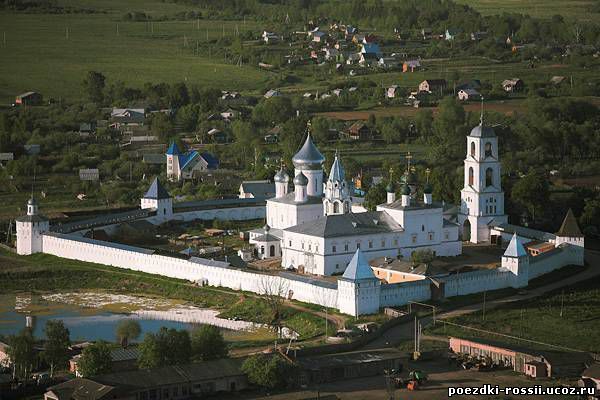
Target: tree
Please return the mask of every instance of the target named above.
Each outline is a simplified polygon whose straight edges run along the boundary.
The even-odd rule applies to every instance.
[[[52,378],[56,367],[64,367],[69,359],[70,334],[68,329],[64,325],[63,320],[48,320],[45,327],[46,341],[44,345],[43,357],[50,366],[50,375]]]
[[[531,172],[515,183],[512,189],[511,198],[515,203],[525,208],[531,216],[533,222],[535,222],[537,212],[543,211],[543,207],[546,205],[549,194],[549,183],[545,176],[535,172]]]
[[[291,376],[294,376],[294,371],[295,367],[289,362],[277,354],[273,355],[258,354],[248,357],[243,363],[241,368],[243,372],[247,374],[249,382],[267,389],[280,389],[286,387]]]
[[[412,252],[410,256],[410,258],[411,262],[415,265],[423,263],[429,263],[435,259],[435,257],[433,251],[429,249],[425,249],[423,250],[417,250]]]
[[[169,116],[165,114],[161,113],[157,113],[152,116],[150,121],[152,134],[160,138],[161,141],[165,142],[170,141],[174,134],[174,129],[173,124]]]
[[[92,102],[98,103],[102,102],[104,97],[103,90],[104,92],[106,78],[102,73],[94,71],[89,71],[83,81],[83,87],[84,91]]]
[[[30,328],[25,328],[16,335],[9,335],[7,342],[8,346],[7,353],[13,367],[13,379],[18,377],[27,380],[27,379],[33,368],[36,356],[34,346],[34,340],[32,332]]]
[[[190,334],[185,330],[179,331],[173,328],[169,329],[165,327],[161,327],[158,333],[147,333],[144,338],[143,342],[139,345],[139,352],[138,365],[140,368],[149,369],[164,366],[188,363],[190,361],[191,347]]]
[[[104,341],[99,341],[85,348],[78,363],[78,372],[84,377],[88,377],[108,373],[112,370],[112,363],[111,350],[108,343]]]
[[[580,221],[584,234],[589,235],[595,235],[597,236],[600,232],[600,199],[586,199],[583,211],[580,217]]]
[[[372,211],[375,210],[376,206],[385,202],[387,195],[384,183],[380,183],[370,188],[365,197],[364,205],[367,209]]]
[[[191,342],[193,357],[197,360],[202,360],[204,361],[226,357],[228,353],[227,345],[221,332],[217,327],[210,325],[205,325],[193,331],[191,335]]]
[[[127,320],[120,321],[116,329],[116,333],[123,348],[127,348],[130,340],[135,340],[140,337],[141,332],[141,328],[139,322],[129,319],[125,319]]]
[[[271,318],[271,325],[279,328],[281,320],[281,313],[286,296],[288,295],[289,285],[287,281],[277,276],[268,275],[264,275],[259,282],[259,291],[261,295],[263,295],[270,308],[272,313]]]

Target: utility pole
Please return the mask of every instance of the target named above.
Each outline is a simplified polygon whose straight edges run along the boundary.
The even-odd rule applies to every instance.
[[[485,317],[486,301],[486,291],[484,291],[483,296],[483,307],[482,320],[485,321]]]
[[[563,317],[564,303],[564,290],[563,288],[561,295],[561,302],[560,315],[561,319]]]

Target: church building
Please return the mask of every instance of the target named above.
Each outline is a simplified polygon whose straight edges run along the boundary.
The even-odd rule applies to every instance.
[[[386,203],[379,205],[376,211],[352,213],[350,192],[340,156],[336,154],[327,179],[323,182],[323,165],[325,158],[316,147],[309,133],[302,147],[292,160],[295,168],[293,183],[294,191],[288,192],[289,177],[282,168],[275,176],[276,196],[267,200],[267,228],[250,231],[250,242],[255,245],[261,258],[282,257],[282,268],[323,276],[342,274],[355,253],[359,248],[367,261],[380,257],[400,257],[409,258],[415,250],[429,249],[439,256],[456,256],[462,253],[462,243],[459,237],[459,226],[445,218],[443,204],[432,200],[432,188],[428,183],[420,190],[408,171],[401,191],[401,199],[396,200],[393,183],[390,179]],[[279,247],[274,244],[274,237],[280,238]]]

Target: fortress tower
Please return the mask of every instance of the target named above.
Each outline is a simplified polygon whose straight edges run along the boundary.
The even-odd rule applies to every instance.
[[[17,243],[17,253],[21,255],[28,255],[44,251],[43,250],[43,233],[49,230],[49,220],[38,212],[38,203],[32,196],[27,205],[27,215],[20,217],[16,219]]]

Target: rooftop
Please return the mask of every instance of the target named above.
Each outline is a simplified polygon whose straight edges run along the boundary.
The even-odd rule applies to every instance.
[[[170,194],[167,191],[159,181],[158,177],[156,176],[148,190],[144,196],[145,199],[154,199],[158,200],[171,198]]]
[[[382,211],[376,211],[353,214],[330,215],[318,219],[305,222],[285,229],[287,231],[311,236],[322,237],[337,237],[363,235],[391,232],[400,232],[404,230],[395,220],[386,213]]]
[[[360,249],[357,249],[353,257],[344,272],[342,278],[353,281],[361,280],[366,279],[374,279],[375,276],[366,259]]]

